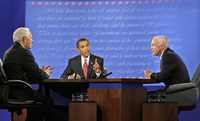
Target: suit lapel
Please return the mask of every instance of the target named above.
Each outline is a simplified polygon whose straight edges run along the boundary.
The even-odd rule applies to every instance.
[[[78,74],[82,77],[80,78],[84,77],[83,71],[82,68],[81,60],[81,56],[79,56],[77,60],[77,68]]]
[[[94,62],[95,60],[94,56],[91,54],[90,57],[88,68],[89,69],[88,73],[88,77],[89,79],[92,75]]]

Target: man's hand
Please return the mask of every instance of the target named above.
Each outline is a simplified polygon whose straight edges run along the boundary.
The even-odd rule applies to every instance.
[[[73,79],[80,80],[81,78],[79,74],[74,73],[70,75],[69,74],[68,79]]]
[[[101,68],[99,64],[98,63],[97,59],[96,57],[95,62],[93,66],[93,70],[96,72],[94,73],[101,73]]]
[[[44,66],[43,65],[42,70],[47,73],[48,76],[50,76],[53,71],[53,68],[50,66]]]
[[[145,70],[144,73],[144,77],[147,79],[151,79],[151,77],[152,71],[150,70]]]
[[[13,120],[14,121],[26,121],[27,117],[27,109],[25,108],[21,108],[23,109],[19,109],[21,110],[21,114],[20,115],[16,113],[18,112],[14,112],[12,116]]]

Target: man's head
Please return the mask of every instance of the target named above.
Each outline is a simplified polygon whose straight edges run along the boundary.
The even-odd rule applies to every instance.
[[[32,47],[32,34],[30,30],[29,29],[29,28],[24,27],[20,27],[16,29],[13,34],[13,41],[15,42],[19,42],[23,47],[27,49],[31,49]]]
[[[168,48],[168,38],[165,36],[155,36],[152,38],[151,45],[151,50],[153,55],[156,56],[161,56],[162,52],[166,49]]]
[[[90,45],[89,40],[86,39],[86,38],[82,38],[78,40],[76,44],[77,49],[80,53],[82,56],[87,57],[90,55]]]

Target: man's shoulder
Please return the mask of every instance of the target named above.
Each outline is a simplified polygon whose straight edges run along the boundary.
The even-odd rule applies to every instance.
[[[23,52],[20,51],[22,50],[14,45],[12,45],[9,49],[8,48],[4,54],[3,59],[4,64],[9,63],[20,63],[20,61],[23,57]]]
[[[102,60],[103,60],[103,58],[99,56],[92,54],[91,53],[91,57],[96,58]]]
[[[69,62],[72,63],[76,63],[80,61],[81,61],[81,55],[76,55],[78,56],[75,56],[69,59]],[[97,58],[99,60],[103,60],[103,58],[99,56],[92,54],[91,53],[90,58],[96,59],[94,58]]]
[[[163,57],[172,57],[177,56],[176,52],[171,49],[172,48],[167,48],[166,52],[163,54]]]
[[[28,57],[30,59],[31,58],[32,60],[33,57],[31,52],[29,52],[31,51],[24,48],[14,44],[13,46],[12,46],[5,52],[4,57],[4,61],[12,61],[13,63],[13,61],[17,62],[18,61],[22,61],[22,63],[25,59],[24,58]]]
[[[169,48],[164,56],[163,55],[164,60],[170,60],[175,62],[178,61],[182,61],[181,57],[174,51],[173,50]]]
[[[18,54],[19,54],[22,53],[20,54],[27,53],[28,53],[28,50],[22,47],[17,43],[15,43],[5,52],[9,54],[15,54],[13,53]]]
[[[69,59],[70,62],[76,61],[81,59],[81,57],[82,56],[79,55],[75,56]]]
[[[8,48],[4,54],[4,58],[8,58],[19,54],[21,50],[17,47],[14,45],[13,45],[9,48]]]

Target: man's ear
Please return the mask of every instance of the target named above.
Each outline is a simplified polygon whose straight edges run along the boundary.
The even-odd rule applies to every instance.
[[[24,36],[22,38],[22,43],[25,43],[27,38],[28,37]]]
[[[79,52],[80,52],[80,49],[78,48],[75,49]]]

